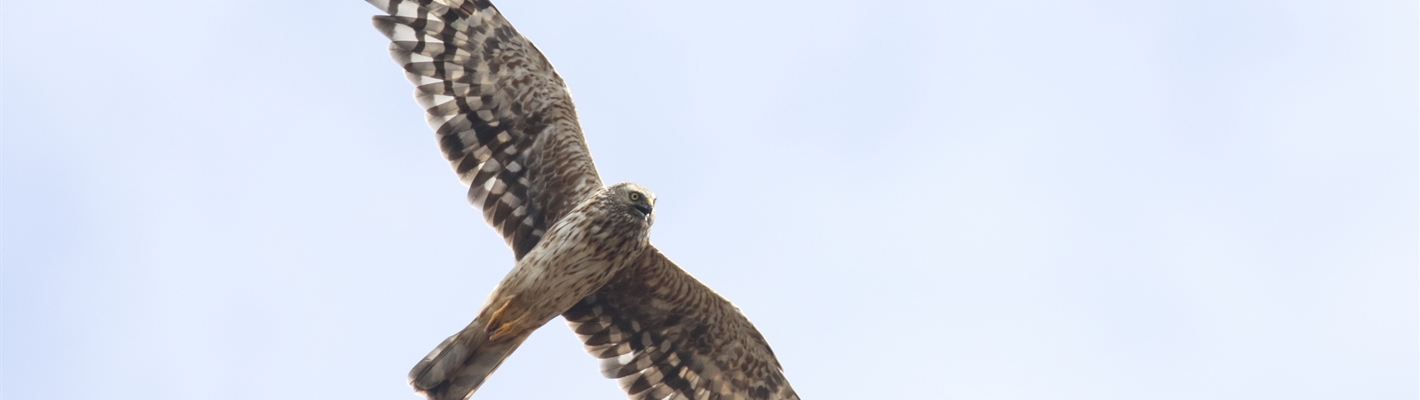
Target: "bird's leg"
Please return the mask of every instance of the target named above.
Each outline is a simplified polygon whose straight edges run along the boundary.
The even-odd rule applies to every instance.
[[[510,311],[509,306],[515,302],[511,299],[507,301],[492,314],[484,331],[490,334],[488,340],[495,341],[510,336],[525,330],[528,314],[525,312]],[[513,318],[511,314],[516,314],[517,316]],[[513,319],[508,320],[509,316]]]

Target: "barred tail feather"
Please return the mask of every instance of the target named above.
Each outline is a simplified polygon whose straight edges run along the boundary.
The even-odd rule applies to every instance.
[[[490,341],[484,325],[476,321],[461,332],[446,339],[412,369],[409,375],[409,384],[420,394],[431,400],[462,400],[469,397],[531,333]]]

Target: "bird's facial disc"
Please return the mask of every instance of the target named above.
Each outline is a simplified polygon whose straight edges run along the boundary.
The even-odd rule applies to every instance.
[[[640,213],[643,219],[649,219],[652,214],[654,206],[654,199],[645,194],[635,190],[630,190],[627,195],[627,199],[633,209]]]

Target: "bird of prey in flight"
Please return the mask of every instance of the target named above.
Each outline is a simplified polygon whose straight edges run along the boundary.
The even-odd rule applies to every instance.
[[[441,343],[412,369],[408,380],[415,390],[433,400],[467,399],[532,332],[560,314],[594,357],[600,358],[603,376],[616,379],[631,399],[741,399],[774,400],[798,399],[765,339],[737,307],[679,267],[649,242],[648,233],[654,221],[656,196],[645,187],[629,182],[605,186],[597,173],[579,125],[570,93],[547,59],[486,0],[366,0],[388,14],[374,17],[374,26],[391,40],[390,53],[416,87],[414,97],[423,108],[443,153],[468,189],[469,200],[511,247],[516,261],[511,271],[490,294],[469,326]]]

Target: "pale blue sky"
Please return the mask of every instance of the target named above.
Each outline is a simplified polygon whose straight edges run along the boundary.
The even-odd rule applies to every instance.
[[[632,180],[649,186],[660,198],[652,240],[683,266],[740,306],[771,341],[797,391],[806,399],[1417,399],[1420,388],[1420,45],[1415,1],[1350,1],[634,2],[496,1],[515,26],[543,50],[570,84],[598,167],[608,182]],[[470,207],[369,17],[378,10],[358,1],[144,2],[5,2],[0,12],[3,146],[0,150],[0,260],[3,264],[0,397],[136,399],[414,399],[403,376],[432,346],[467,323],[486,294],[511,266],[511,253]],[[532,337],[474,398],[623,398],[559,318]]]

